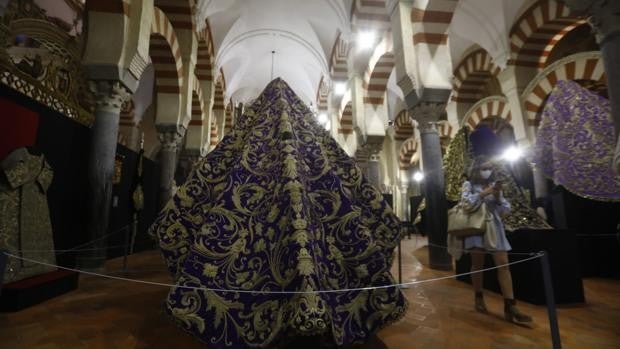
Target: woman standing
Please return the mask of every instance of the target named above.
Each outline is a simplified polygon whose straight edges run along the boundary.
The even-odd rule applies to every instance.
[[[484,301],[482,289],[483,281],[483,273],[478,271],[482,269],[484,265],[485,252],[491,253],[496,266],[504,265],[497,269],[499,283],[505,302],[504,311],[505,319],[510,322],[521,323],[531,322],[533,318],[520,312],[516,306],[514,298],[511,274],[508,264],[508,251],[512,249],[506,237],[504,226],[501,217],[510,211],[510,204],[503,196],[500,181],[494,181],[493,170],[493,164],[485,157],[479,157],[474,160],[469,175],[469,181],[465,181],[462,188],[462,196],[461,200],[464,205],[475,207],[485,203],[487,207],[487,211],[491,213],[496,234],[488,234],[477,236],[472,236],[464,238],[463,244],[466,251],[470,253],[472,262],[471,271],[476,273],[472,274],[472,282],[475,293],[475,309],[483,314],[488,312]]]

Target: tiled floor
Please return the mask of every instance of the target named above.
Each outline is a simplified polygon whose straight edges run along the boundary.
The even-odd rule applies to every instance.
[[[201,344],[172,325],[161,312],[161,303],[168,289],[155,286],[136,284],[82,275],[78,290],[17,313],[0,314],[0,348],[204,348]],[[473,295],[468,285],[449,279],[420,285],[404,290],[410,304],[408,313],[401,321],[381,331],[377,337],[362,347],[376,349],[453,348],[499,349],[504,348],[552,348],[545,308],[523,303],[519,306],[536,320],[531,327],[516,326],[503,320],[501,295],[489,294],[485,297],[492,314],[484,315],[473,311]],[[620,348],[620,280],[588,279],[584,281],[588,304],[561,307],[558,312],[563,348],[592,348],[601,349]],[[425,267],[426,250],[421,239],[404,240],[403,248],[405,281],[449,275],[449,273],[431,270]],[[139,279],[161,282],[170,282],[158,252],[146,252],[131,257],[129,262],[133,272],[118,275]],[[120,259],[108,263],[108,274],[120,269]]]

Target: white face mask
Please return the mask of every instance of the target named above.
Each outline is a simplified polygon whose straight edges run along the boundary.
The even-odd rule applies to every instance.
[[[483,179],[487,179],[491,176],[492,172],[492,170],[484,170],[480,171],[480,174]]]

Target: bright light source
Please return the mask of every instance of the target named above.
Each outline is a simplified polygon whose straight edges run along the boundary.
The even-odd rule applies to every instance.
[[[323,113],[319,114],[317,119],[319,123],[324,125],[325,124],[328,122],[328,118],[327,114]]]
[[[338,96],[344,95],[346,91],[346,87],[347,87],[345,83],[339,82],[341,83],[335,83],[334,86],[334,94]]]
[[[413,176],[413,179],[417,182],[421,182],[424,178],[424,174],[420,171],[416,171]]]
[[[503,152],[502,158],[510,162],[514,162],[518,160],[522,157],[523,153],[522,149],[519,148],[515,146],[512,146],[507,149]]]
[[[370,31],[364,31],[366,32],[362,32],[358,33],[357,38],[357,42],[360,48],[365,49],[373,48],[375,44],[376,39],[376,35],[374,32]]]
[[[328,121],[324,126],[325,130],[330,131],[331,127],[331,122]]]

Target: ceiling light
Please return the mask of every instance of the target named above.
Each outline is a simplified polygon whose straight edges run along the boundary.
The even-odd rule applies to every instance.
[[[523,153],[522,149],[519,149],[521,148],[514,146],[512,146],[507,149],[503,152],[502,158],[510,162],[514,162],[518,160],[522,157]]]
[[[417,182],[421,182],[424,178],[424,174],[420,171],[416,171],[413,176],[413,179]]]
[[[345,83],[340,82],[334,84],[334,94],[338,96],[344,95],[347,87]]]
[[[375,43],[376,36],[374,32],[370,31],[366,31],[358,33],[357,38],[357,42],[360,48],[364,49],[368,49],[373,47]]]
[[[320,114],[319,114],[317,119],[320,124],[324,125],[328,122],[328,118],[327,114],[323,113],[322,113]]]

